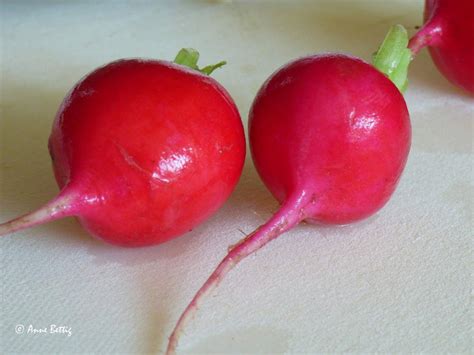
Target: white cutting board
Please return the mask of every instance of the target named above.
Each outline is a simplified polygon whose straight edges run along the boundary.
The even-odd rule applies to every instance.
[[[471,346],[470,319],[472,208],[472,155],[473,99],[452,86],[439,74],[424,50],[412,65],[407,100],[413,124],[413,144],[409,162],[398,189],[386,208],[365,222],[341,228],[302,225],[278,239],[234,269],[204,305],[183,336],[179,349],[181,353],[261,353],[384,352],[468,352]],[[255,93],[268,74],[293,58],[315,52],[337,51],[350,53],[369,60],[391,24],[402,23],[413,33],[415,25],[421,24],[423,1],[142,1],[1,1],[1,133],[0,200],[2,221],[35,208],[57,193],[46,144],[54,115],[67,90],[86,73],[103,64],[122,57],[145,57],[172,59],[181,47],[196,47],[202,54],[202,65],[225,59],[229,64],[213,75],[233,95],[244,121]],[[239,186],[228,202],[213,218],[189,234],[160,246],[132,250],[109,246],[88,236],[72,218],[4,237],[0,241],[2,257],[1,353],[156,353],[162,350],[179,314],[231,245],[263,223],[278,205],[259,180],[249,157]],[[49,332],[52,325],[69,327],[72,335]],[[48,334],[31,334],[31,329],[48,328]]]

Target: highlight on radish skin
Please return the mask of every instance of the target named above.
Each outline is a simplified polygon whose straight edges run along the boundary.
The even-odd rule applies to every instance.
[[[76,216],[88,232],[112,244],[133,247],[160,243],[183,234],[204,221],[224,203],[238,182],[245,160],[245,138],[242,124],[237,108],[227,91],[208,75],[226,62],[201,68],[197,65],[199,53],[192,49],[182,49],[173,63],[159,60],[125,59],[116,61],[97,69],[78,82],[65,98],[56,116],[49,141],[49,145],[55,176],[61,191],[58,196],[38,210],[0,225],[0,236],[68,216]]]
[[[249,141],[254,164],[264,183],[282,206],[271,219],[231,249],[197,293],[181,315],[169,339],[167,354],[175,353],[181,333],[207,295],[214,289],[231,269],[244,258],[303,221],[328,224],[346,224],[367,218],[385,205],[395,190],[407,160],[411,139],[411,130],[408,110],[401,92],[389,79],[389,73],[385,73],[357,58],[340,54],[325,54],[300,58],[280,68],[263,84],[254,101],[249,114]],[[399,35],[406,36],[406,32],[393,30],[379,50],[377,57],[379,63],[389,63],[390,70],[397,68],[404,56],[406,47],[396,45]],[[401,78],[398,85],[405,86],[407,81]]]
[[[429,46],[430,55],[439,70],[450,82],[474,95],[474,1],[470,0],[425,0],[425,12],[424,14],[425,24],[410,40],[409,47],[415,56],[422,48]]]

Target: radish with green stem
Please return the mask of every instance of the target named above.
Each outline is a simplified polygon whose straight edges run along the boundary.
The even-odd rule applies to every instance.
[[[450,81],[457,86],[462,88],[474,94],[474,1],[470,0],[426,0],[424,17],[425,19],[425,24],[413,37],[410,41],[409,46],[414,56],[424,47],[429,47],[430,54],[439,71]]]
[[[339,54],[314,55],[298,59],[280,68],[263,84],[254,101],[249,116],[249,130],[251,151],[255,167],[265,184],[281,205],[280,209],[263,225],[230,249],[228,253],[197,293],[179,319],[170,337],[167,349],[168,354],[175,353],[181,332],[207,294],[215,288],[230,270],[242,260],[302,221],[329,224],[346,224],[366,218],[378,211],[389,199],[396,187],[406,163],[411,141],[411,131],[408,110],[400,89],[406,86],[406,73],[410,57],[407,47],[408,39],[405,29],[397,25],[390,32],[375,57],[375,67],[357,58]]]
[[[182,49],[173,62],[155,60],[129,59],[116,61],[93,71],[76,84],[64,100],[54,122],[49,144],[55,176],[61,191],[55,199],[36,211],[0,225],[0,236],[67,216],[76,216],[87,231],[101,239],[120,246],[135,247],[161,243],[187,232],[205,220],[223,204],[238,182],[245,158],[245,137],[238,110],[227,91],[208,75],[225,62],[199,69],[197,65],[199,54],[191,49]]]

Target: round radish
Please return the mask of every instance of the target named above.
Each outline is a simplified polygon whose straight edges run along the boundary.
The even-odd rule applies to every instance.
[[[253,161],[264,183],[281,204],[280,208],[269,221],[233,247],[194,297],[181,316],[171,335],[167,350],[169,354],[174,353],[181,331],[203,299],[238,262],[302,221],[330,224],[345,224],[366,218],[376,212],[387,202],[394,191],[404,168],[410,147],[411,135],[409,116],[404,98],[398,88],[382,73],[370,65],[357,58],[338,54],[308,56],[294,61],[275,72],[263,85],[255,99],[249,115],[249,134]],[[378,61],[384,62],[384,56],[378,56]]]
[[[1,235],[67,216],[76,216],[88,232],[112,244],[133,247],[160,243],[187,232],[203,221],[219,208],[232,192],[240,176],[245,158],[245,138],[238,110],[226,90],[207,75],[224,63],[197,69],[198,53],[192,50],[181,50],[174,63],[155,60],[130,59],[113,62],[94,71],[77,83],[64,100],[57,114],[49,141],[55,176],[61,191],[57,197],[38,210],[0,226]]]
[[[425,0],[425,24],[410,41],[409,47],[415,56],[421,48],[428,46],[432,58],[438,68],[443,75],[454,84],[474,94],[474,0]]]

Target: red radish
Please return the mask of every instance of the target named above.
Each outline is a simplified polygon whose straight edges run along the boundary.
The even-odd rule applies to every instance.
[[[429,50],[432,58],[438,68],[444,76],[454,84],[466,90],[471,93],[474,93],[474,0],[426,0],[424,17],[425,19],[425,24],[410,41],[409,46],[415,56],[424,46],[429,46]]]
[[[233,246],[184,311],[170,337],[167,351],[168,355],[175,352],[181,331],[206,296],[238,262],[304,220],[315,223],[334,224],[344,224],[360,220],[374,214],[387,202],[394,191],[404,168],[410,147],[411,133],[408,111],[402,94],[390,80],[372,66],[354,57],[336,54],[310,56],[293,61],[277,71],[263,84],[252,106],[249,117],[250,144],[254,163],[264,183],[282,205],[270,220],[237,244]]]
[[[57,197],[38,210],[0,226],[0,236],[66,216],[76,216],[88,232],[112,244],[134,247],[161,243],[187,232],[203,221],[219,208],[232,192],[241,174],[245,157],[245,138],[241,120],[237,108],[226,90],[213,79],[197,70],[198,52],[183,49],[174,61],[183,65],[157,60],[130,59],[115,61],[92,72],[77,83],[64,100],[55,119],[49,143],[55,176],[61,191]],[[224,63],[201,69],[208,74]]]

